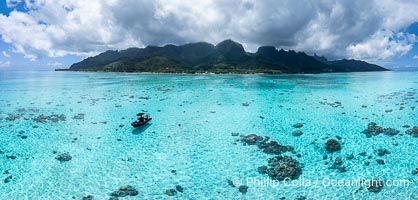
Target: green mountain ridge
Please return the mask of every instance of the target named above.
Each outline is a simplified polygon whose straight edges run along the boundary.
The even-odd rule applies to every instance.
[[[57,69],[57,71],[61,70],[76,71],[98,71],[121,72],[146,72],[169,73],[205,73],[209,72],[216,73],[309,73],[342,72],[381,71],[388,71],[385,68],[362,61],[354,60],[346,60],[328,61],[326,58],[317,56],[310,56],[302,52],[279,50],[272,46],[262,46],[258,48],[257,52],[253,53],[246,52],[241,44],[231,40],[225,40],[215,46],[205,42],[192,43],[178,46],[170,44],[162,47],[154,46],[148,46],[144,48],[131,48],[119,51],[106,51],[96,56],[87,58],[78,63],[74,63],[69,69]]]

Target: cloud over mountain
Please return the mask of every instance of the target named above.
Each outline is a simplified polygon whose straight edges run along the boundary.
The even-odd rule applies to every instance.
[[[64,1],[42,0],[37,1],[21,0],[7,0],[7,5],[11,8],[22,7],[6,15],[0,14],[0,34],[3,41],[12,44],[14,52],[23,53],[27,59],[35,59],[39,57],[58,57],[68,55],[92,55],[108,49],[123,49],[134,46],[142,47],[147,45],[180,44],[191,42],[204,41],[214,43],[230,38],[243,42],[245,47],[251,50],[260,45],[273,45],[279,48],[294,49],[326,56],[330,58],[383,59],[408,53],[416,39],[416,35],[405,32],[406,28],[418,20],[418,1],[400,1],[394,2],[389,0],[369,1],[354,0],[350,1],[324,0],[315,1],[269,0],[264,1],[244,0],[219,1],[215,0],[190,1],[180,0],[98,0],[84,1],[78,0]]]

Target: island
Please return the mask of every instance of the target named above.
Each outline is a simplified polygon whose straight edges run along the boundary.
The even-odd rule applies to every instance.
[[[109,72],[142,72],[165,73],[238,73],[244,74],[251,73],[279,74],[288,73],[316,73],[339,72],[387,71],[389,70],[377,65],[358,60],[349,60],[345,59],[341,60],[330,61],[325,58],[316,55],[310,56],[303,52],[298,52],[291,50],[276,49],[274,46],[262,46],[254,53],[246,52],[241,44],[232,40],[228,39],[216,45],[204,42],[191,43],[178,46],[170,44],[162,47],[154,46],[148,46],[144,48],[129,48],[125,50],[117,51],[107,51],[93,57],[89,57],[77,63],[72,64],[69,69],[56,69],[56,71],[86,71]]]

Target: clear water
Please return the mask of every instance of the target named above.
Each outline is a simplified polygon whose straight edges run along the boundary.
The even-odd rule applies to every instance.
[[[108,199],[110,193],[126,183],[139,190],[139,196],[119,199],[276,199],[283,197],[294,199],[301,195],[311,199],[380,199],[385,198],[418,199],[418,175],[412,175],[411,171],[418,167],[418,139],[404,133],[403,125],[418,126],[418,96],[418,72],[393,72],[299,75],[171,75],[103,73],[45,72],[0,72],[0,151],[0,199],[81,199],[89,193],[97,199]],[[253,133],[269,137],[284,145],[293,145],[300,158],[291,153],[286,153],[304,164],[303,172],[297,181],[289,182],[270,183],[268,176],[259,174],[256,168],[267,164],[267,159],[273,156],[261,152],[256,146],[244,146],[232,132],[247,135]],[[373,177],[391,181],[406,180],[408,184],[397,186],[385,186],[380,193],[372,193],[355,185],[349,186],[327,185],[327,180],[348,180],[369,179]],[[384,127],[390,127],[400,130],[401,134],[392,137],[381,134],[368,139],[361,131],[372,121]],[[140,129],[134,129],[129,125],[143,108],[153,116],[150,126]],[[341,136],[342,150],[334,153],[326,153],[324,146],[326,139]],[[41,115],[63,114],[67,117],[65,121],[35,122],[31,119]],[[348,172],[341,173],[325,164],[337,156],[342,157]],[[247,193],[243,194],[226,183],[229,179],[249,185]],[[181,184],[185,191],[172,197],[167,196],[164,191]],[[303,135],[298,137],[292,135],[292,125],[297,122],[303,123]],[[55,159],[56,155],[67,152],[72,156],[72,160],[62,163]],[[392,153],[379,158],[373,151],[380,148],[386,148]],[[12,121],[7,120],[8,114],[22,114],[22,118]],[[265,181],[260,184],[246,183],[247,179]],[[79,113],[85,114],[85,119],[72,119]],[[380,165],[376,162],[377,158],[385,159],[386,164]],[[370,158],[357,155],[364,150]],[[12,179],[7,184],[2,181],[11,175]],[[337,101],[342,103],[339,108],[331,105]],[[352,161],[345,158],[348,154],[354,154]],[[6,157],[14,154],[15,160]],[[323,159],[324,154],[328,154],[328,160]]]

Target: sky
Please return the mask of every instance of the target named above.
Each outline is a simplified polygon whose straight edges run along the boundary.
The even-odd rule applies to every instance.
[[[418,0],[288,0],[154,0],[67,0],[63,1],[49,0],[0,0],[0,69],[12,69],[51,70],[55,68],[67,68],[73,63],[107,50],[120,50],[132,47],[144,47],[149,45],[182,44],[201,41],[216,44],[226,39],[231,39],[243,44],[247,51],[255,52],[260,45],[271,45],[279,48],[303,51],[311,55],[315,53],[332,60],[345,58],[365,60],[392,69],[407,69],[418,68]]]

